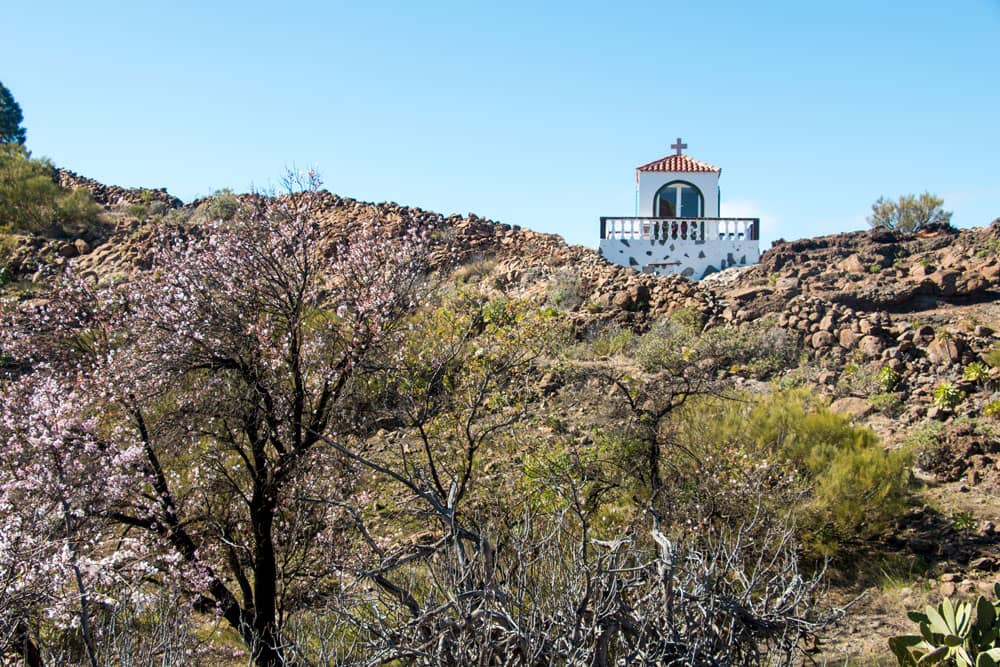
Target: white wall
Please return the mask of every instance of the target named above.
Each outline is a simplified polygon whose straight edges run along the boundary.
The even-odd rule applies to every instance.
[[[601,239],[599,248],[602,256],[613,263],[660,275],[679,274],[694,279],[700,279],[706,275],[733,266],[742,266],[757,263],[760,256],[758,240],[710,240],[696,241],[688,240],[622,239]],[[652,263],[669,263],[669,266],[649,267]]]
[[[704,200],[704,210],[702,216],[707,218],[719,217],[719,172],[645,172],[639,172],[638,197],[638,208],[637,215],[641,217],[655,217],[654,208],[654,198],[657,191],[664,185],[672,181],[684,181],[695,185],[702,193]]]

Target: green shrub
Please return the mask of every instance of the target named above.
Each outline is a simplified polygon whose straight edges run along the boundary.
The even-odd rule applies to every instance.
[[[620,354],[632,346],[634,337],[631,330],[614,327],[608,327],[601,330],[591,343],[593,354],[598,357],[606,357]]]
[[[59,187],[53,165],[47,159],[33,159],[28,151],[18,144],[0,144],[0,231],[9,231],[19,233],[33,233],[62,238],[76,236],[96,236],[102,228],[101,207],[94,203],[86,189],[68,190]]]
[[[732,369],[758,379],[764,379],[793,365],[797,359],[799,350],[797,343],[786,331],[766,321],[758,321],[736,325],[720,326],[702,331],[701,312],[681,308],[659,323],[639,339],[635,358],[644,370],[651,372],[664,370],[680,374],[686,373],[696,360],[703,368]]]
[[[213,193],[212,197],[204,206],[204,211],[207,217],[212,220],[217,220],[230,221],[236,216],[240,209],[241,204],[239,199],[230,189],[223,189]]]
[[[983,409],[983,415],[989,417],[1000,416],[1000,399],[989,402],[985,405]]]
[[[971,511],[958,511],[952,515],[952,526],[956,531],[968,533],[976,529],[977,523],[975,516]]]
[[[580,276],[571,269],[562,269],[554,275],[549,283],[546,297],[546,301],[556,307],[566,310],[573,310],[582,305],[585,299],[584,290]]]
[[[717,457],[744,457],[755,466],[763,462],[782,471],[781,485],[797,487],[801,493],[791,509],[807,552],[819,557],[837,555],[843,546],[859,543],[878,536],[897,518],[909,501],[911,456],[906,451],[884,451],[871,429],[853,426],[846,418],[830,412],[806,392],[800,390],[779,393],[755,400],[748,409],[743,402],[725,401],[712,402],[710,410],[699,404],[694,418],[704,420],[706,412],[713,414],[711,423],[700,428],[700,437],[717,444]]]
[[[912,195],[903,195],[896,201],[879,198],[872,206],[872,213],[868,218],[869,224],[873,227],[882,227],[910,233],[930,224],[949,223],[953,213],[942,210],[943,200],[926,192],[918,196]]]
[[[486,277],[490,275],[495,267],[495,261],[477,257],[458,268],[455,272],[455,281],[460,284],[468,284],[477,285]]]
[[[934,405],[940,409],[951,410],[958,406],[964,398],[963,392],[952,384],[948,382],[944,382],[936,387],[933,394]]]
[[[976,361],[971,363],[966,366],[963,372],[963,377],[965,380],[979,384],[984,384],[989,381],[989,367],[983,362]]]
[[[986,240],[976,252],[975,254],[977,258],[981,258],[994,257],[1000,254],[1000,238],[992,238]]]
[[[983,361],[993,368],[1000,367],[1000,344],[995,344],[990,351],[982,355]]]
[[[893,392],[899,385],[902,378],[898,371],[889,366],[884,366],[878,371],[876,379],[878,385],[882,392]]]

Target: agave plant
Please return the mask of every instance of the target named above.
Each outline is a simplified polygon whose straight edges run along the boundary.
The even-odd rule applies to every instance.
[[[1000,661],[1000,602],[979,596],[974,604],[968,601],[953,602],[946,597],[937,607],[928,605],[924,612],[908,612],[908,617],[919,625],[920,634],[898,636],[889,639],[889,645],[895,656],[899,665],[905,667],[941,664],[954,665],[961,667],[996,667]],[[1000,584],[994,584],[994,598],[1000,598]]]

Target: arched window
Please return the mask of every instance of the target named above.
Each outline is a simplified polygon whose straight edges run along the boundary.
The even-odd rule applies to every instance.
[[[697,187],[689,183],[681,181],[673,181],[660,188],[654,197],[654,217],[667,218],[679,217],[690,218],[698,218],[703,216],[703,195]]]

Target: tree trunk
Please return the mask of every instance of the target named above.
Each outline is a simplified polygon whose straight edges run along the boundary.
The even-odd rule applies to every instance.
[[[37,646],[31,637],[27,624],[23,620],[17,623],[15,630],[15,643],[19,648],[25,667],[44,667],[44,662]]]
[[[285,663],[278,641],[276,622],[277,570],[273,539],[274,503],[271,497],[272,491],[257,491],[251,502],[251,516],[255,541],[254,566],[254,607],[253,627],[254,645],[251,647],[255,663],[259,667],[279,667]]]

